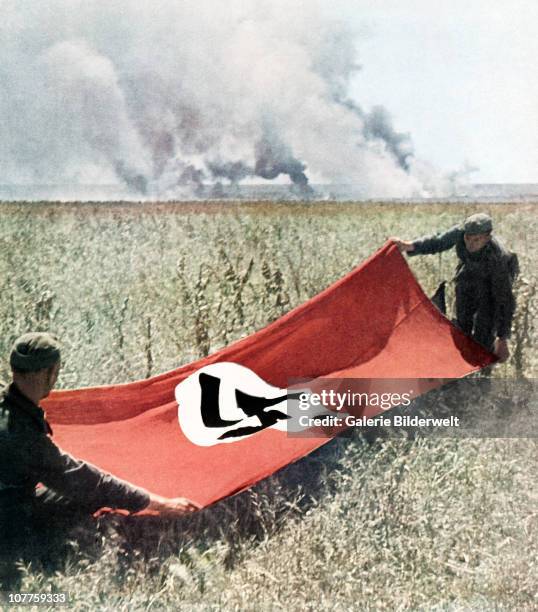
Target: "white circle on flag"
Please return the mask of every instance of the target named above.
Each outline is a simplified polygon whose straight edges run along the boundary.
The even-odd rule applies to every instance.
[[[176,386],[175,397],[178,404],[178,416],[179,424],[185,436],[193,443],[200,446],[210,446],[222,443],[236,442],[269,427],[283,431],[287,430],[288,412],[287,390],[270,385],[247,367],[231,362],[220,362],[203,367],[192,374]],[[279,397],[281,401],[274,403]]]

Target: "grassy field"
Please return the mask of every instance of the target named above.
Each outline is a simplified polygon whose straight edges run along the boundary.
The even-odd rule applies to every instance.
[[[358,437],[338,440],[248,491],[198,514],[195,519],[178,521],[108,517],[68,530],[62,544],[44,544],[47,560],[24,560],[24,591],[58,590],[71,592],[74,608],[84,610],[194,609],[527,610],[538,609],[537,441],[529,439],[383,439],[368,442]],[[50,330],[64,339],[65,364],[58,384],[65,388],[124,382],[166,371],[205,355],[261,327],[323,289],[365,259],[392,235],[409,238],[446,228],[484,207],[438,204],[176,204],[25,204],[0,204],[0,353],[7,356],[13,338],[30,329]],[[507,204],[490,207],[503,241],[519,255],[522,272],[516,286],[518,304],[509,363],[493,369],[493,377],[524,380],[538,377],[538,352],[535,345],[538,223],[535,206]],[[410,259],[411,266],[428,293],[454,272],[455,255],[449,254]],[[6,359],[0,365],[0,379],[9,379]]]

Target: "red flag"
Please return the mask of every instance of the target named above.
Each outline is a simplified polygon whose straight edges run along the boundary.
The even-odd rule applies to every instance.
[[[157,377],[126,384],[55,392],[43,403],[54,429],[56,442],[65,450],[147,490],[168,497],[185,496],[204,506],[240,491],[329,441],[326,435],[303,437],[286,433],[287,417],[279,401],[286,393],[290,379],[329,378],[387,379],[411,379],[416,395],[442,384],[442,378],[460,378],[493,362],[496,358],[457,330],[429,301],[394,244],[388,243],[363,264],[319,294],[261,330],[208,357]],[[255,387],[237,380],[224,380],[221,369],[198,370],[224,361],[251,369]],[[193,375],[178,391],[178,397],[194,397],[190,405],[178,405],[175,395],[177,385]],[[367,415],[379,414],[381,407],[369,407]]]

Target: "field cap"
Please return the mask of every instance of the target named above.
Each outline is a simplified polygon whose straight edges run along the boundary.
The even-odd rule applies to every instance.
[[[35,372],[50,367],[59,361],[61,355],[59,342],[49,333],[41,332],[31,332],[23,335],[16,340],[12,348],[10,356],[10,365],[16,370],[24,372]]]
[[[463,228],[464,233],[471,235],[479,234],[488,233],[492,231],[492,219],[488,214],[484,213],[477,213],[470,216],[464,221]]]

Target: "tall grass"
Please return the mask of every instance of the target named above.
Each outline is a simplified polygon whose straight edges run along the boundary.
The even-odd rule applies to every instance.
[[[536,484],[537,455],[534,440],[382,440],[372,443],[356,438],[338,440],[247,492],[183,521],[106,517],[69,532],[68,545],[52,551],[48,565],[26,561],[23,588],[28,591],[54,588],[71,592],[76,609],[356,609],[532,609],[538,606]],[[326,287],[363,260],[392,235],[409,238],[449,227],[480,207],[445,205],[265,204],[73,205],[3,204],[0,210],[0,353],[6,355],[14,338],[28,329],[49,330],[63,338],[65,363],[59,383],[63,387],[118,383],[150,376],[203,356],[263,326]],[[536,377],[538,364],[536,345],[536,214],[532,206],[507,205],[491,207],[499,233],[519,256],[522,270],[516,289],[518,304],[509,363],[494,369],[494,377]],[[410,259],[410,264],[427,292],[432,293],[440,280],[451,277],[456,263],[453,254]],[[10,376],[4,359],[0,379]]]

